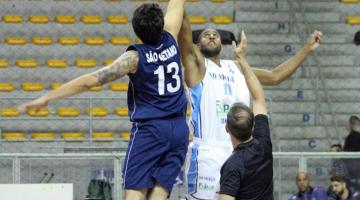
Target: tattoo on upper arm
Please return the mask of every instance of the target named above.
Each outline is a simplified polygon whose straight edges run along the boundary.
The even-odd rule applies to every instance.
[[[130,73],[134,73],[136,72],[139,59],[138,53],[134,51],[129,51],[125,53],[118,59],[112,64],[108,66],[93,73],[93,77],[94,75],[98,80],[101,85],[113,81],[122,77]]]

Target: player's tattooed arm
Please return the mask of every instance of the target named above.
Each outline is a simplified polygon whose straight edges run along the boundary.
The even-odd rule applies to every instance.
[[[110,82],[120,78],[128,74],[135,73],[137,69],[137,67],[139,60],[139,56],[137,52],[135,51],[127,51],[111,64],[91,74],[98,79],[98,84],[96,85],[102,85]]]

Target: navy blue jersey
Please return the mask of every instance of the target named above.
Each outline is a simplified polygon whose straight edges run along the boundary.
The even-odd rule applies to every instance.
[[[142,44],[130,46],[127,50],[136,50],[139,55],[139,61],[136,73],[129,75],[130,81],[128,91],[128,105],[130,120],[135,121],[178,116],[186,114],[187,100],[184,90],[179,48],[175,40],[170,33],[164,31],[161,40],[155,45]]]

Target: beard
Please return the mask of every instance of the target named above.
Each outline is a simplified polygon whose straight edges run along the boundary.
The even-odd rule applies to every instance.
[[[201,46],[200,50],[205,57],[207,58],[214,57],[219,55],[221,50],[221,46],[216,47],[212,49],[210,49],[205,46]]]

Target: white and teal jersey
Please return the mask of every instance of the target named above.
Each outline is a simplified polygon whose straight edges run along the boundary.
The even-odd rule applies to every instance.
[[[241,102],[249,106],[250,102],[250,95],[243,75],[232,60],[221,60],[220,63],[221,67],[220,67],[209,59],[205,59],[206,72],[204,78],[198,85],[193,88],[190,88],[190,92],[192,111],[192,115],[190,119],[190,122],[193,127],[194,135],[194,141],[199,140],[202,142],[230,142],[230,138],[225,129],[226,117],[228,111],[233,103],[237,102]]]

